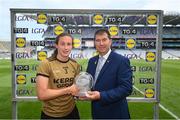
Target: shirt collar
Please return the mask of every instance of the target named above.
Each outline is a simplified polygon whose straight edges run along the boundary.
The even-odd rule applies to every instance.
[[[109,51],[103,56],[98,55],[100,56],[98,57],[102,57],[107,60],[111,52],[111,49],[109,49]]]

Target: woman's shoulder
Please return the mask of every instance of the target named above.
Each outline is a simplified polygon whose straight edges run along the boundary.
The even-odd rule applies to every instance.
[[[69,58],[69,61],[74,62],[72,63],[77,63],[77,61],[71,58]]]

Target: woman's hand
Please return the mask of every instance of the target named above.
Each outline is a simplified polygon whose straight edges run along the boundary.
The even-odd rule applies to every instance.
[[[77,85],[74,84],[70,86],[69,89],[69,93],[74,96],[76,96],[78,94],[79,90],[79,87],[78,89]]]

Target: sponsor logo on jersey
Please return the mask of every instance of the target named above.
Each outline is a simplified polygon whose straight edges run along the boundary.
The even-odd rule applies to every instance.
[[[70,77],[72,78],[66,78],[54,79],[53,81],[55,85],[56,83],[57,88],[66,87],[71,86],[73,84],[74,78],[75,77]]]

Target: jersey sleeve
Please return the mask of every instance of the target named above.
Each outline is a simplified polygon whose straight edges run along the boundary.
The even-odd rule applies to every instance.
[[[39,65],[37,69],[37,73],[36,76],[40,75],[45,77],[49,77],[50,75],[50,69],[49,62],[47,60],[43,60],[45,61],[42,61]]]
[[[81,69],[80,63],[79,65],[77,62],[77,68],[76,75],[78,75],[80,73]]]

